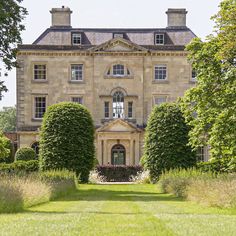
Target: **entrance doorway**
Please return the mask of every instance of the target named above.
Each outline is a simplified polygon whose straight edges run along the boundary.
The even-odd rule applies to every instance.
[[[123,145],[117,144],[113,146],[111,152],[111,164],[114,165],[125,165],[126,163],[125,151],[125,147]]]

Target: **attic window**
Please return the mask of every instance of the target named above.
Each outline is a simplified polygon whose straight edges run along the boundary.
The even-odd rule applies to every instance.
[[[119,38],[117,37],[124,38],[124,34],[122,33],[114,33],[113,36],[113,38]]]
[[[155,44],[158,45],[164,45],[164,34],[155,34]]]
[[[82,41],[82,37],[80,33],[72,33],[72,44],[75,45],[81,45]]]

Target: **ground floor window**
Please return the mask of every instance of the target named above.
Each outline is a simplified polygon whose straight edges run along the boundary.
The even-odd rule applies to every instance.
[[[111,164],[114,165],[124,165],[126,164],[125,155],[125,149],[123,145],[117,144],[118,145],[114,145],[111,152]]]

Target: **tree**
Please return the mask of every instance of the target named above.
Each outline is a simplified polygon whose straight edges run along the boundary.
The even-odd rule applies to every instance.
[[[37,158],[36,152],[30,147],[25,147],[18,149],[15,155],[15,160],[18,161],[27,161],[36,160]]]
[[[8,0],[6,1],[0,1],[0,61],[3,61],[4,65],[5,65],[7,70],[13,69],[11,67],[16,67],[17,63],[16,62],[17,44],[22,43],[20,34],[26,27],[21,23],[27,14],[27,12],[25,8],[19,5],[23,0]],[[0,95],[2,91],[7,91],[2,81],[0,81]]]
[[[14,107],[3,107],[3,109],[4,110],[0,111],[0,130],[4,131],[2,132],[8,132],[17,130],[16,129],[16,108]]]
[[[94,139],[94,127],[91,115],[85,107],[79,104],[68,102],[64,102],[62,103],[56,104],[49,107],[43,118],[42,126],[41,128],[39,145],[40,147],[39,151],[40,167],[42,170],[47,169],[61,169],[65,168],[76,172],[82,182],[88,182],[89,172],[93,167],[95,154]]]
[[[196,161],[196,155],[195,153],[188,144],[189,140],[188,134],[189,128],[186,124],[182,113],[178,105],[174,103],[167,104],[167,103],[159,106],[155,106],[148,120],[147,126],[145,134],[144,157],[143,161],[145,168],[149,169],[151,177],[154,180],[158,178],[164,170],[169,170],[175,168],[187,168],[195,165]]]
[[[10,149],[9,144],[10,140],[7,138],[1,133],[0,134],[0,163],[3,162],[8,162],[10,161]],[[8,160],[9,158],[9,161]]]
[[[211,149],[211,155],[214,159],[223,157],[230,158],[236,157],[236,81],[236,19],[235,15],[236,9],[236,0],[224,0],[220,5],[220,10],[212,19],[216,22],[215,30],[215,34],[208,37],[206,42],[202,42],[200,39],[194,39],[187,47],[189,54],[189,58],[192,63],[193,68],[197,73],[197,86],[188,91],[183,99],[182,110],[189,125],[193,127],[190,133],[190,142],[192,146],[196,148],[200,146],[210,145]]]

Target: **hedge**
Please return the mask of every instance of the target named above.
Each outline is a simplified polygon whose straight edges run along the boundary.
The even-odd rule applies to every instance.
[[[142,159],[142,163],[144,163],[145,168],[150,171],[150,175],[153,181],[157,180],[163,171],[168,170],[175,168],[188,168],[196,165],[196,154],[191,148],[188,144],[189,140],[188,133],[190,129],[186,124],[182,113],[177,103],[164,103],[159,106],[155,106],[148,120],[145,136],[144,156]]]
[[[25,161],[36,160],[37,158],[37,156],[34,150],[35,149],[33,149],[30,147],[24,147],[19,149],[18,149],[15,155],[15,160],[18,161]]]
[[[137,173],[143,170],[144,169],[140,166],[119,166],[104,165],[100,166],[97,166],[96,169],[99,174],[99,175],[103,176],[105,181],[110,182],[129,182],[131,177],[137,175]]]
[[[8,164],[4,163],[0,163],[0,173],[5,172],[15,173],[22,172],[34,172],[39,170],[39,164],[38,160],[33,160],[29,161],[17,161],[13,163]]]
[[[43,119],[40,136],[40,148],[39,152],[40,166],[40,170],[61,169],[66,169],[75,172],[80,178],[81,182],[88,182],[89,172],[94,166],[95,151],[94,142],[94,126],[92,118],[87,108],[79,104],[68,102],[62,102],[48,107]]]

